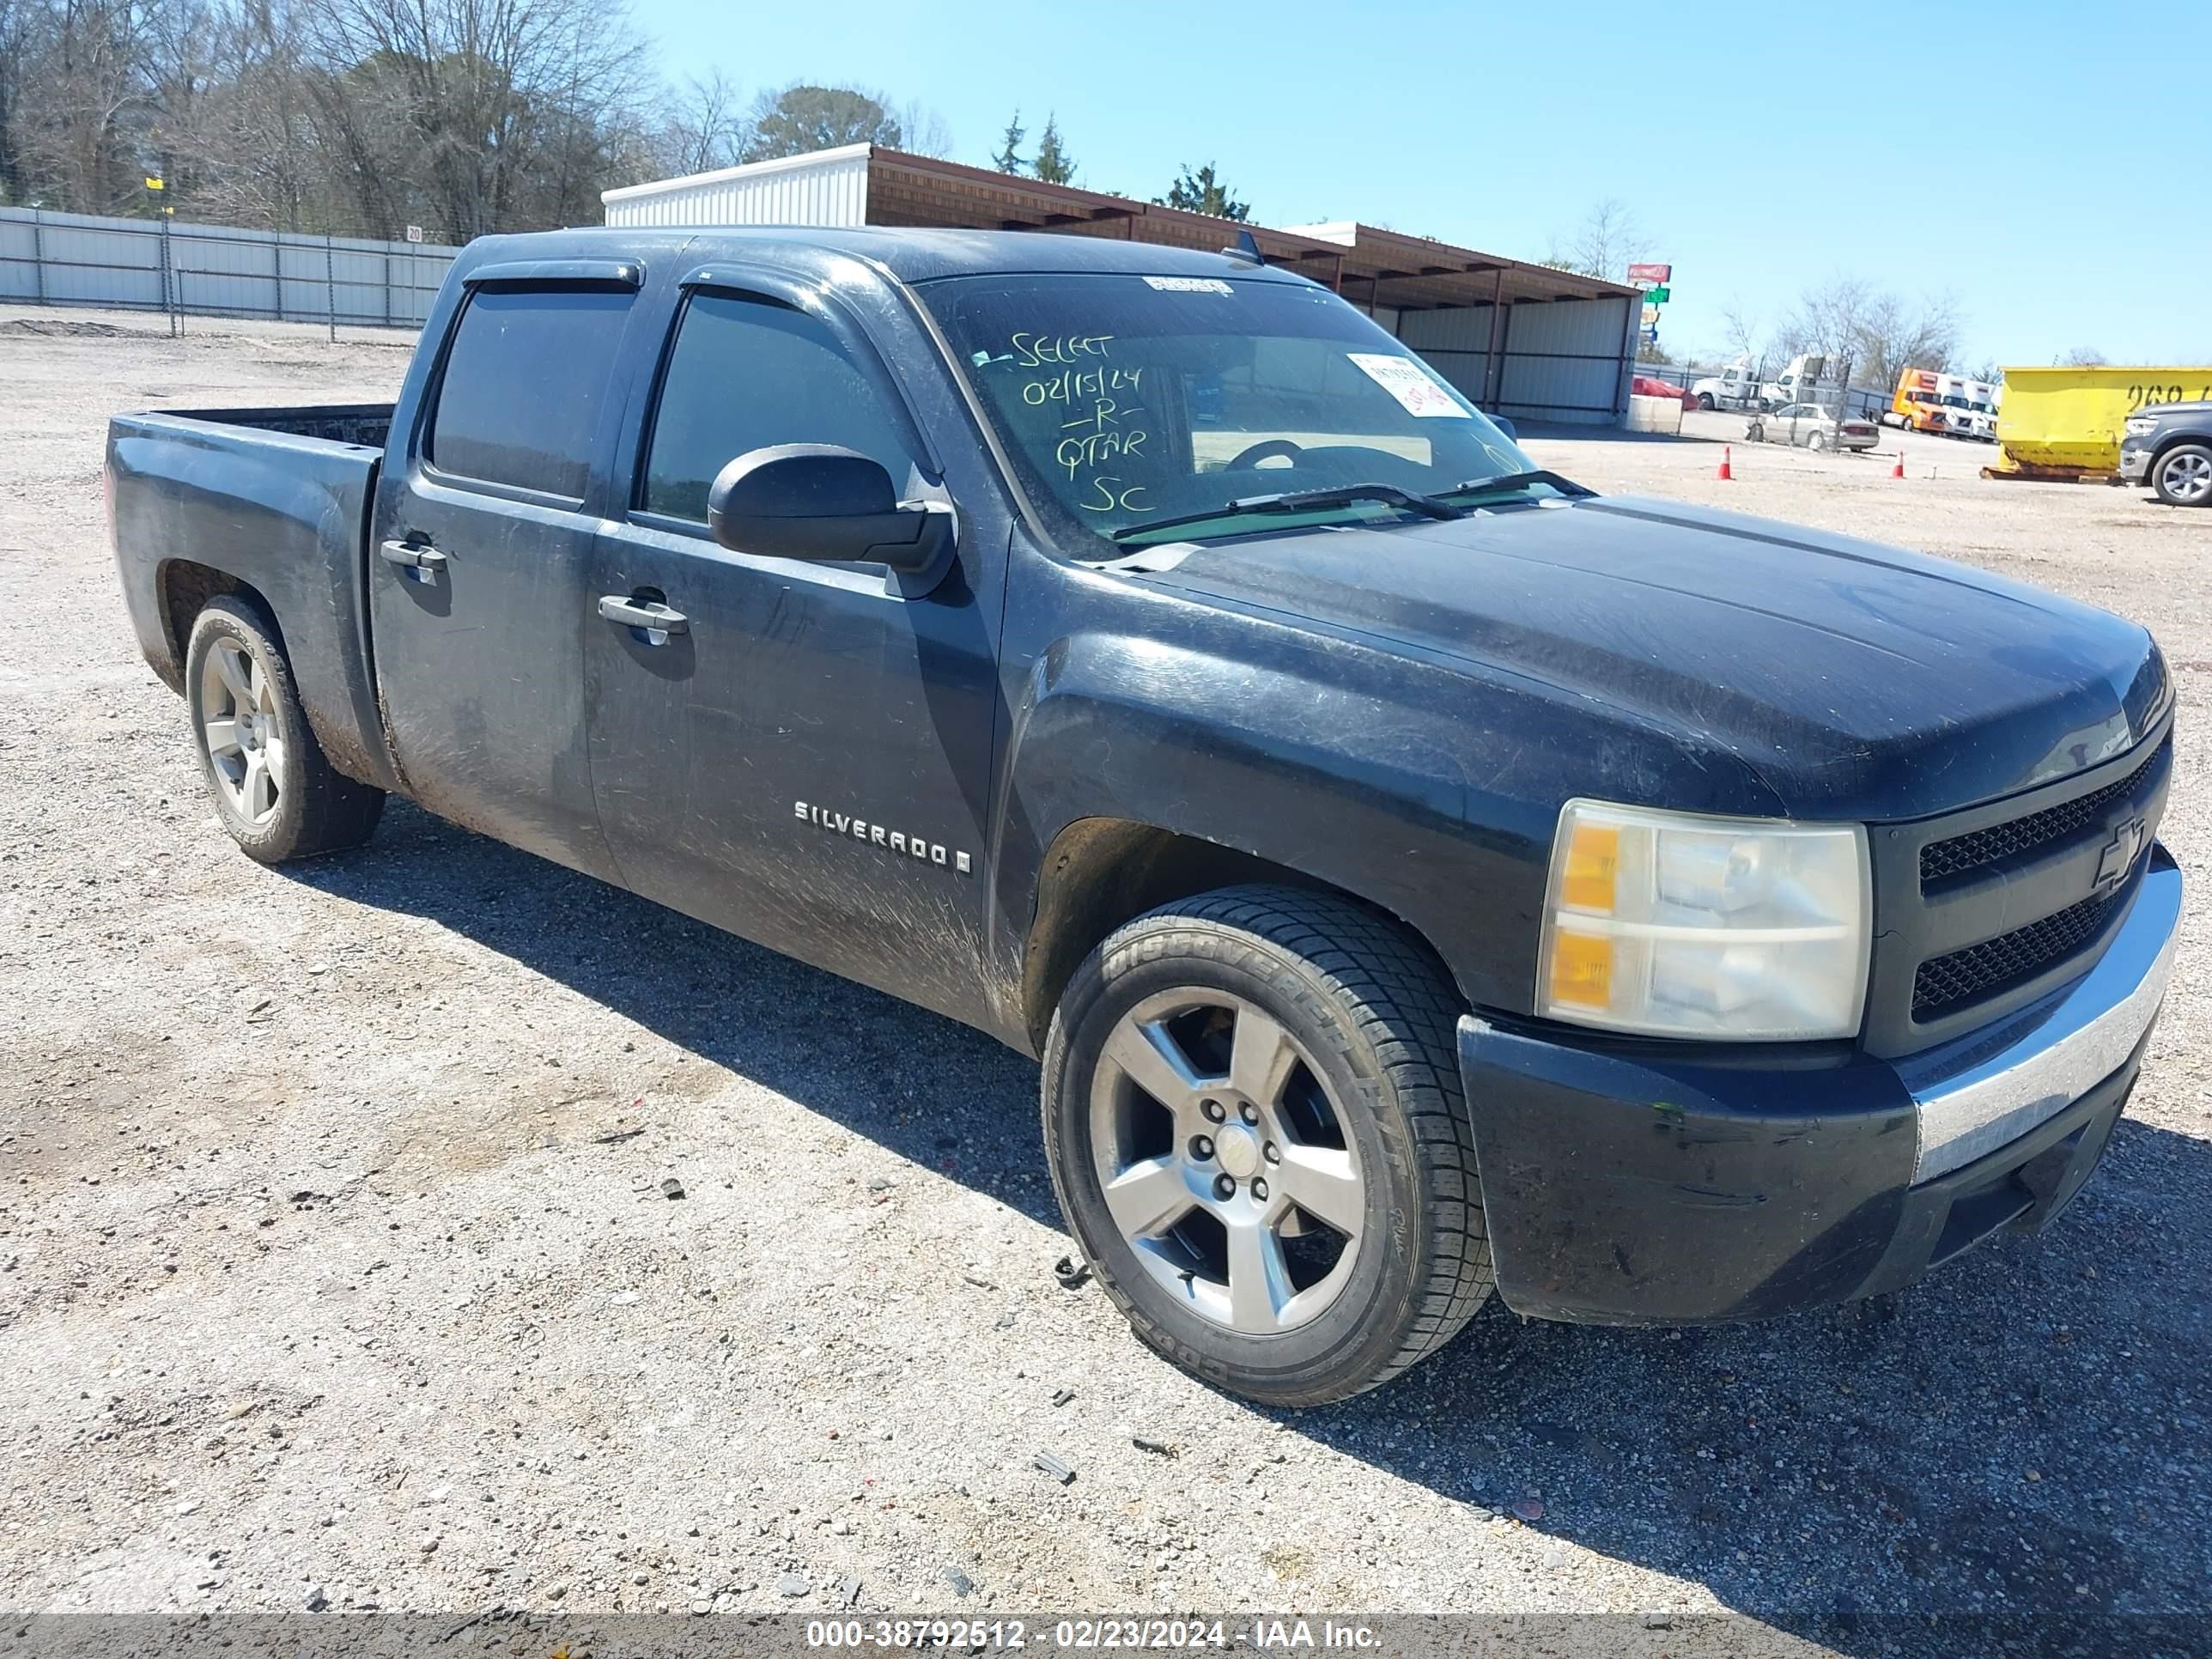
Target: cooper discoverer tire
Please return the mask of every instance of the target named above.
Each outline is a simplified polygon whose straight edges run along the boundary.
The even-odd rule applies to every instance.
[[[1494,1283],[1457,1060],[1458,996],[1437,963],[1394,921],[1335,895],[1260,885],[1225,889],[1161,908],[1121,927],[1078,967],[1054,1013],[1042,1065],[1042,1107],[1048,1159],[1064,1215],[1103,1287],[1145,1342],[1200,1378],[1263,1404],[1306,1407],[1342,1399],[1387,1381],[1449,1341],[1486,1298]]]
[[[212,599],[195,620],[185,654],[185,694],[196,752],[222,823],[241,849],[259,861],[272,864],[356,847],[371,836],[384,808],[385,792],[337,773],[322,752],[300,704],[286,658],[269,623],[257,606],[237,595]]]

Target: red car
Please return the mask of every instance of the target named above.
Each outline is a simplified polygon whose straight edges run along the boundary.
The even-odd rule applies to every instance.
[[[1639,374],[1633,376],[1632,389],[1634,395],[1678,399],[1686,410],[1697,408],[1697,399],[1683,387],[1652,376]]]

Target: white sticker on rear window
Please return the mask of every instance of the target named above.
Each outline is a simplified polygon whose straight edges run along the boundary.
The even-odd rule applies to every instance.
[[[1413,360],[1394,355],[1348,353],[1349,360],[1394,397],[1411,414],[1419,417],[1468,417],[1469,412],[1439,384],[1423,366]]]
[[[1206,293],[1233,297],[1234,291],[1228,282],[1218,279],[1147,276],[1143,278],[1146,284],[1156,290],[1179,293]]]

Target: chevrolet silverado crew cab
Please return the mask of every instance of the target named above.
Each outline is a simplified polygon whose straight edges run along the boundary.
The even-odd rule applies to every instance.
[[[178,691],[222,822],[260,860],[333,853],[368,839],[388,794],[989,1033],[1042,1060],[1042,1151],[1081,1250],[1143,1340],[1219,1387],[1277,1405],[1331,1401],[1385,1380],[1444,1344],[1492,1294],[1523,1316],[1634,1324],[1736,1320],[1891,1291],[1995,1233],[2045,1226],[2091,1175],[2133,1085],[2169,972],[2181,877],[2154,835],[2168,789],[2174,692],[2154,642],[2133,623],[1978,571],[1861,541],[1656,500],[1601,496],[1539,466],[1419,359],[1323,287],[1244,257],[1030,234],[670,229],[564,232],[475,242],[447,278],[395,405],[119,416],[106,451],[115,553],[143,654]]]

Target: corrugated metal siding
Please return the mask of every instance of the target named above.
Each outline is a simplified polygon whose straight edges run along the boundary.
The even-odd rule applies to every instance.
[[[604,202],[606,222],[611,226],[801,225],[833,228],[861,226],[866,222],[868,158],[865,154],[799,167],[755,173],[745,167],[640,188],[637,193],[613,192]]]
[[[1514,305],[1495,402],[1499,411],[1512,416],[1577,423],[1613,423],[1620,418],[1627,383],[1623,369],[1629,300],[1602,299],[1571,303],[1552,302]]]
[[[1496,309],[1488,305],[1403,313],[1399,338],[1429,362],[1448,381],[1483,407],[1518,419],[1576,423],[1611,424],[1621,419],[1622,405],[1616,401],[1628,384],[1622,369],[1628,305],[1626,298],[1571,302],[1521,302],[1508,305],[1495,374],[1485,387]]]
[[[419,326],[458,249],[448,246],[313,236],[171,222],[148,221],[0,208],[0,299],[319,322],[364,325]]]

